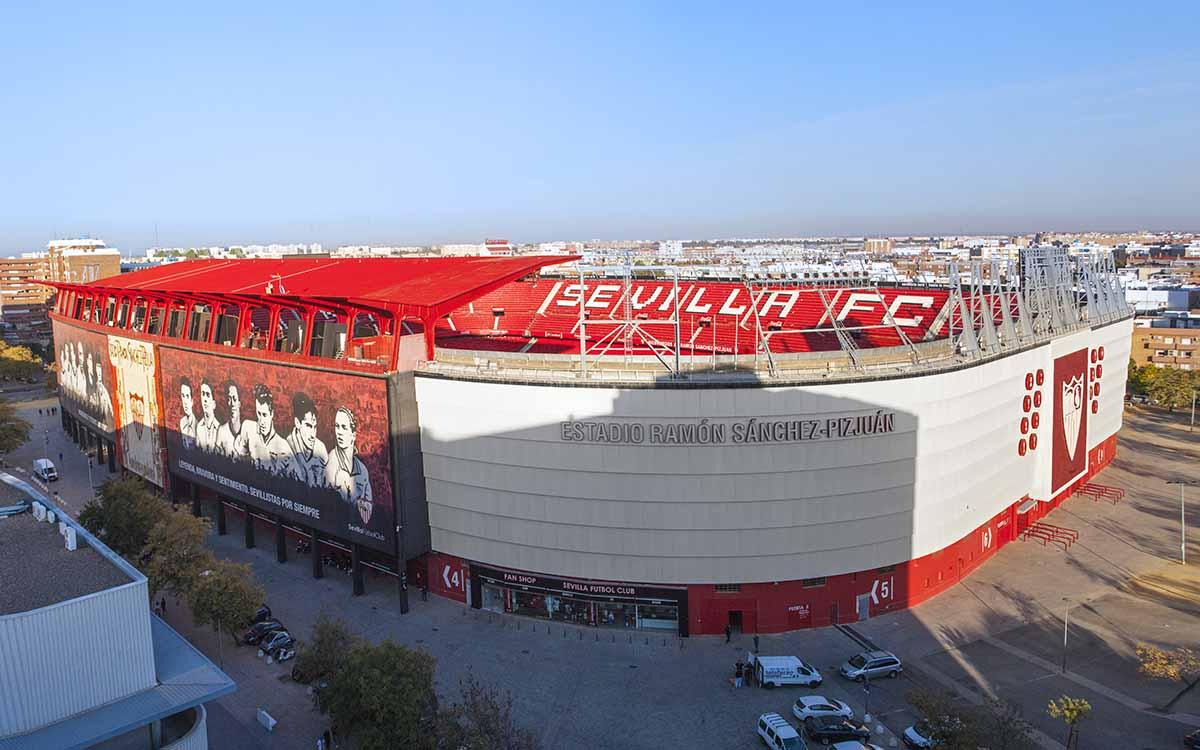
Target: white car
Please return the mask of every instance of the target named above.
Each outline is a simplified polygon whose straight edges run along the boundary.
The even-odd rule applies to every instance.
[[[831,746],[832,750],[883,750],[880,746],[872,743],[867,743],[856,740],[849,741],[837,742]]]
[[[794,715],[803,722],[807,718],[819,716],[840,716],[853,719],[854,712],[846,703],[819,695],[801,696],[796,700],[792,710]]]
[[[923,720],[916,724],[905,729],[902,735],[902,740],[905,746],[913,750],[925,750],[933,747],[933,742],[929,735],[932,734]]]

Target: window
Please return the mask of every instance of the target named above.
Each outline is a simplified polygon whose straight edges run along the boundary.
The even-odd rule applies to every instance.
[[[105,306],[104,317],[102,321],[97,321],[111,326],[114,324],[116,305],[116,301],[114,297],[109,297]]]
[[[189,321],[188,336],[188,340],[207,342],[209,337],[209,331],[212,314],[212,309],[210,305],[201,303],[196,303],[192,308]]]
[[[162,331],[164,308],[160,305],[156,304],[151,307],[149,317],[147,328],[147,333],[153,335],[160,335]]]
[[[241,348],[261,350],[266,349],[271,315],[269,308],[261,306],[255,306],[248,309],[249,322],[242,334],[242,338],[240,344]]]
[[[177,338],[183,333],[184,327],[184,323],[185,309],[182,303],[175,303],[171,308],[168,318],[168,323],[167,330],[165,335],[172,338]]]
[[[135,302],[131,323],[131,330],[140,332],[144,330],[147,310],[147,303],[143,300],[139,300]]]
[[[313,331],[308,353],[311,356],[317,356],[329,358],[340,358],[345,351],[346,331],[345,323],[340,323],[336,313],[326,310],[318,310],[315,314],[313,320]]]
[[[123,299],[120,304],[118,309],[117,316],[116,327],[125,329],[128,318],[129,304],[128,300]]]
[[[92,299],[89,298],[84,300],[83,310],[81,319],[85,321],[91,321],[91,316],[93,303]]]
[[[740,584],[717,584],[714,590],[718,593],[736,593],[741,591]]]
[[[827,581],[825,577],[820,577],[816,578],[802,579],[802,587],[807,588],[816,588],[825,586]]]
[[[236,343],[237,332],[240,320],[240,308],[236,305],[222,305],[219,309],[219,313],[216,319],[216,328],[215,343],[227,346],[232,346]]]
[[[280,309],[278,327],[274,334],[273,351],[296,354],[301,353],[304,341],[304,321],[298,310],[288,308]]]

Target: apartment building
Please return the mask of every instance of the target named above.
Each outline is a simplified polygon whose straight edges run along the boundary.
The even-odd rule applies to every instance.
[[[107,247],[101,239],[51,240],[44,252],[22,254],[18,257],[0,258],[0,334],[6,342],[16,344],[47,344],[51,338],[48,310],[53,290],[41,282],[48,281],[84,283],[119,274],[121,269],[119,250]]]
[[[1200,369],[1200,311],[1147,319],[1139,319],[1132,331],[1131,357],[1139,365],[1153,364],[1159,367],[1173,367],[1185,370]]]

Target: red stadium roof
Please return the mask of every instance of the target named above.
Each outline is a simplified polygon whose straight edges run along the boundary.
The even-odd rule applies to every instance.
[[[480,257],[420,258],[304,258],[183,261],[80,284],[44,282],[51,286],[104,294],[147,295],[212,300],[224,297],[235,303],[249,298],[280,305],[362,307],[387,310],[399,318],[411,317],[420,319],[424,325],[428,356],[432,359],[435,320],[496,289],[548,266],[576,260],[580,256],[520,256],[499,258]]]
[[[576,260],[578,256],[520,256],[505,258],[467,257],[439,258],[370,258],[356,259],[306,258],[183,261],[94,281],[82,286],[98,289],[177,294],[231,295],[357,302],[396,310],[399,314],[427,319],[439,317],[490,291],[547,266]]]

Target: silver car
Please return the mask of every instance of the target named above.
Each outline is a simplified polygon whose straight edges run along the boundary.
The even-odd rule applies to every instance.
[[[840,666],[840,672],[843,677],[857,681],[884,676],[895,678],[899,676],[903,669],[901,662],[895,655],[885,651],[870,651],[857,654]]]
[[[823,696],[814,695],[798,697],[793,706],[793,714],[803,722],[807,718],[817,716],[840,716],[853,719],[853,709],[843,702]]]

